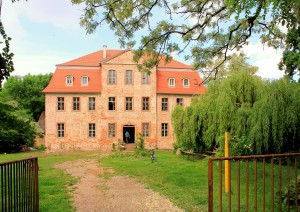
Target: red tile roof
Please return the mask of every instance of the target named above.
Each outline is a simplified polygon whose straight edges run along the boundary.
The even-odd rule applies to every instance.
[[[167,64],[165,61],[165,56],[162,56],[162,57],[158,65],[158,68],[169,68],[184,69],[193,69],[193,67],[189,65],[187,65],[178,61],[174,59],[170,61]]]
[[[45,93],[71,93],[78,92],[82,93],[89,92],[101,92],[102,88],[101,77],[101,73],[100,69],[61,69],[57,68],[51,79],[51,80],[48,85],[43,91]],[[87,76],[88,78],[88,85],[86,86],[82,86],[81,83],[81,77],[83,76]],[[73,76],[73,85],[66,85],[66,77],[69,76]]]
[[[58,66],[99,66],[100,62],[104,60],[103,55],[103,50],[101,50],[92,53],[75,59],[61,64],[56,65]],[[110,58],[127,50],[106,50],[106,59]]]
[[[197,71],[193,71],[163,70],[157,70],[156,74],[157,78],[157,93],[176,94],[202,94],[205,92],[205,88],[203,85],[199,86],[199,85],[202,81],[200,78],[199,74]],[[175,78],[175,86],[173,87],[169,87],[169,78]],[[190,83],[189,87],[184,87],[183,84],[183,79],[186,79],[184,78],[188,78]]]

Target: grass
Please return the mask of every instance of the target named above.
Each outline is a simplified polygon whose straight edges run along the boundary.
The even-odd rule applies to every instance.
[[[78,179],[66,174],[62,170],[55,168],[55,164],[79,159],[92,158],[98,159],[102,166],[107,169],[113,168],[116,173],[107,173],[103,179],[108,179],[114,175],[124,175],[133,177],[143,184],[148,188],[158,192],[169,199],[179,207],[187,211],[208,211],[208,158],[198,161],[187,160],[177,156],[172,151],[156,151],[157,162],[152,163],[149,156],[145,157],[137,156],[134,154],[114,154],[108,157],[100,158],[100,153],[90,152],[86,152],[62,154],[25,153],[0,155],[0,161],[16,160],[33,156],[38,156],[39,160],[40,211],[74,211],[71,198],[71,191]],[[237,186],[238,184],[237,165],[236,161],[231,163],[232,185],[231,199],[232,205],[232,211],[237,211]],[[265,170],[266,175],[265,186],[265,197],[266,211],[271,210],[272,188],[271,190],[272,181],[269,179],[272,174],[270,163],[267,163]],[[262,195],[263,191],[262,182],[263,178],[261,162],[257,162],[257,211],[262,211]],[[214,211],[219,211],[219,196],[220,190],[218,172],[219,174],[219,167],[218,163],[214,163],[214,177],[213,181],[214,185]],[[241,192],[241,211],[245,211],[246,207],[246,183],[245,185],[246,175],[245,162],[241,162],[241,182],[240,186]],[[254,166],[253,162],[249,162],[249,211],[253,211],[254,207],[254,187],[253,178]],[[277,194],[279,182],[278,168],[275,164],[274,174],[275,178],[275,195]],[[222,188],[223,200],[223,210],[227,212],[227,200],[228,196]],[[287,174],[287,169],[283,165],[282,172],[282,184],[286,184]],[[293,168],[290,168],[291,178],[294,179]],[[99,189],[106,190],[106,187],[99,187]],[[222,178],[222,187],[224,187],[224,179]],[[274,210],[278,211],[278,204]],[[224,175],[224,162],[223,164],[223,177]],[[277,196],[274,202],[278,202]]]
[[[26,153],[8,154],[0,154],[0,161],[3,162],[7,161],[24,159],[30,157],[28,156],[38,157],[39,169],[39,191],[40,211],[59,212],[61,211],[66,212],[75,210],[72,205],[71,194],[72,190],[74,190],[74,186],[78,179],[68,174],[64,173],[64,171],[60,169],[55,168],[55,164],[57,164],[78,159],[91,158],[99,157],[97,154],[92,156],[91,152],[87,152],[60,154],[47,154],[39,152],[24,152]]]

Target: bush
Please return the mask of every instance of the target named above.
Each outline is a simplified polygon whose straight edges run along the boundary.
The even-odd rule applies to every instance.
[[[135,150],[136,155],[139,156],[143,156],[143,157],[147,156],[147,151],[145,149],[145,139],[140,132],[137,136],[136,145],[137,143]]]

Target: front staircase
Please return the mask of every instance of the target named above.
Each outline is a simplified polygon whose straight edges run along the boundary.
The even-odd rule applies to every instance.
[[[130,144],[126,144],[126,148],[125,151],[128,152],[134,152],[135,148],[136,148],[136,144],[134,143],[128,143]]]

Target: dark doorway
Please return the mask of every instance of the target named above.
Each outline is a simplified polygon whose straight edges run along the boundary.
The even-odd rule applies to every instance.
[[[134,126],[129,125],[125,125],[123,128],[123,140],[126,144],[126,140],[125,133],[128,132],[130,137],[128,139],[128,143],[134,143],[135,139],[135,130]]]

